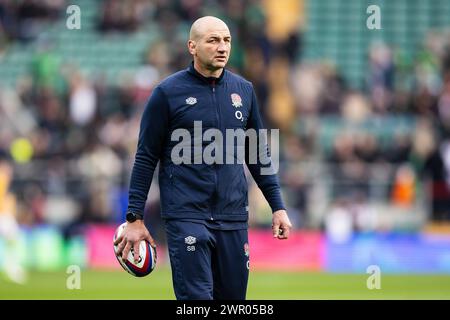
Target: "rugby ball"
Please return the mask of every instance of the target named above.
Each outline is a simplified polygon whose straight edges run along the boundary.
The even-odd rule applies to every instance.
[[[123,260],[121,256],[118,255],[118,245],[113,245],[115,255],[119,263],[123,268],[127,272],[136,277],[143,277],[151,273],[154,269],[156,265],[157,256],[156,251],[150,244],[147,240],[141,240],[139,247],[139,259],[137,263],[135,263],[134,258],[134,250],[132,247],[126,260]],[[127,224],[127,221],[118,227],[115,232],[113,240],[113,244],[117,238],[121,235]]]

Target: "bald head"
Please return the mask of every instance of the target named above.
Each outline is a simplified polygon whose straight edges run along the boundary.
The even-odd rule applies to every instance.
[[[188,49],[194,60],[194,68],[204,76],[209,76],[218,77],[221,73],[227,62],[230,54],[231,46],[231,37],[230,32],[226,24],[221,20],[212,16],[206,16],[196,20],[192,25],[190,32],[190,38],[187,44]]]
[[[211,16],[205,16],[196,20],[192,25],[190,31],[190,40],[196,41],[206,34],[213,31],[225,31],[229,33],[229,30],[226,24],[221,19]]]

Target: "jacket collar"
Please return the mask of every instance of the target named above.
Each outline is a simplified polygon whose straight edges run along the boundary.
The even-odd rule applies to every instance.
[[[207,84],[212,84],[215,80],[215,84],[220,84],[223,80],[225,73],[225,68],[223,69],[221,74],[218,78],[214,77],[206,77],[199,73],[194,67],[194,63],[192,61],[188,69],[188,72]]]

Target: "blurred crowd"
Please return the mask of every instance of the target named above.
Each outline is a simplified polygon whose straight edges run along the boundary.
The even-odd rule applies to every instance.
[[[370,202],[378,201],[410,211],[421,197],[419,190],[426,190],[427,199],[431,205],[427,212],[431,221],[450,220],[450,37],[443,33],[431,33],[425,38],[420,52],[410,61],[382,42],[368,48],[369,66],[363,89],[359,90],[349,87],[338,68],[328,63],[312,63],[302,60],[302,39],[305,19],[302,1],[248,0],[206,1],[202,0],[158,1],[135,0],[131,1],[105,0],[101,4],[97,19],[96,33],[133,33],[150,21],[157,23],[159,39],[151,43],[147,52],[143,55],[141,68],[129,78],[114,85],[109,84],[101,75],[86,77],[81,68],[65,63],[48,48],[43,47],[36,56],[27,76],[20,78],[14,88],[0,87],[0,150],[8,152],[15,163],[16,177],[13,187],[18,198],[18,219],[24,224],[53,223],[71,231],[87,222],[118,222],[123,220],[127,202],[127,189],[137,143],[139,124],[145,102],[155,84],[169,74],[186,67],[191,61],[183,42],[173,35],[182,28],[188,37],[189,25],[198,17],[208,14],[224,18],[233,36],[232,51],[229,67],[253,82],[266,126],[280,129],[280,177],[288,208],[296,228],[327,224],[325,212],[318,223],[312,223],[311,212],[318,211],[317,204],[326,205],[321,211],[348,217],[357,212],[368,212]],[[0,37],[16,42],[36,36],[25,32],[26,12],[33,12],[32,22],[57,19],[65,1],[0,1]],[[270,210],[255,185],[251,183],[249,195],[253,213],[250,224],[270,227]],[[151,226],[157,225],[159,217],[158,189],[154,183],[149,196],[147,220]],[[321,184],[326,184],[327,192],[320,191]]]
[[[59,0],[2,0],[0,3],[0,52],[2,48],[1,43],[13,41],[20,41],[27,42],[33,40],[53,22],[57,21],[65,10],[65,0]]]

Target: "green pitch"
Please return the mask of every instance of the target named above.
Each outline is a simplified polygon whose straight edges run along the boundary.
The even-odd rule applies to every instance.
[[[266,272],[251,271],[247,299],[394,299],[450,299],[450,275],[381,275],[381,289],[367,290],[366,282],[369,275],[330,274],[318,273]],[[135,278],[122,271],[81,270],[81,290],[70,290],[65,286],[69,275],[64,272],[45,273],[37,272],[30,273],[28,282],[24,285],[18,285],[7,281],[3,274],[0,274],[0,299],[163,299],[174,299],[169,268],[158,268],[146,278]]]

